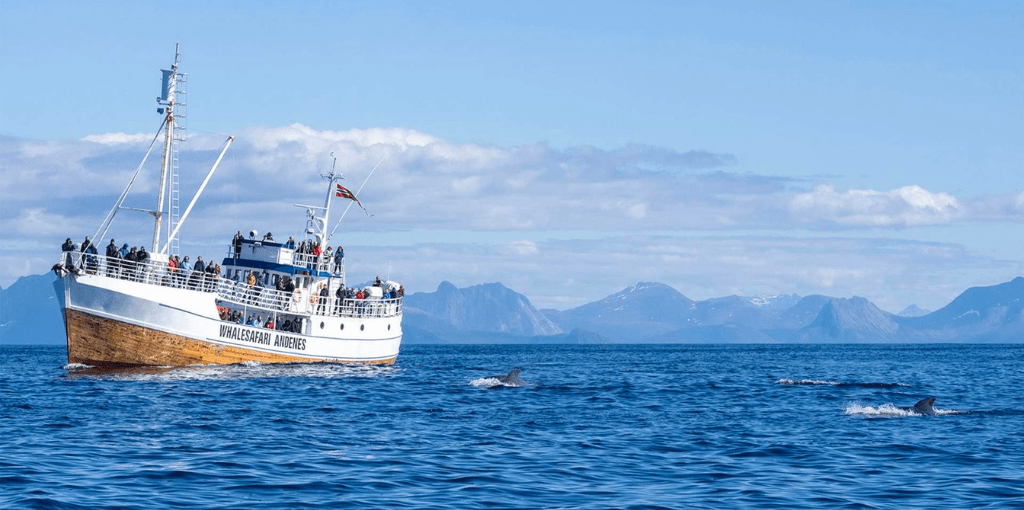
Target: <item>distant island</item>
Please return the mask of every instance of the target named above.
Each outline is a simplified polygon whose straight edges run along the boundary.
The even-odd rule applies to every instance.
[[[668,285],[657,283],[639,283],[594,302],[566,310],[536,309],[525,296],[497,282],[459,288],[445,280],[434,292],[416,292],[405,297],[403,327],[405,344],[497,344],[712,343],[1024,343],[1024,276],[1005,283],[968,289],[947,305],[931,313],[912,305],[898,314],[885,312],[863,297],[840,298],[820,295],[730,296],[695,302]],[[0,344],[64,344],[64,329],[53,288],[53,274],[22,277],[8,288],[0,290]]]

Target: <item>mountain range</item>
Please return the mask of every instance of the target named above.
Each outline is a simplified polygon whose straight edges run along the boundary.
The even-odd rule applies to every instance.
[[[885,312],[863,297],[846,298],[815,295],[732,296],[694,301],[668,285],[644,281],[593,302],[569,310],[536,309],[525,296],[497,282],[459,288],[445,280],[434,292],[416,292],[405,297],[403,325],[405,343],[474,344],[505,343],[860,343],[957,342],[1011,343],[1024,342],[1024,278],[1018,277],[1006,283],[968,289],[942,309],[930,312],[912,305],[898,314]],[[54,275],[25,276],[6,289],[0,289],[0,343],[64,343],[63,326],[53,288]]]
[[[435,292],[411,294],[406,300],[403,326],[408,343],[833,343],[1024,342],[1024,278],[1019,277],[995,286],[970,288],[939,311],[929,312],[912,305],[898,314],[887,313],[863,297],[846,298],[817,295],[730,296],[699,301],[692,300],[667,284],[641,282],[602,299],[569,310],[535,309],[526,297],[496,282],[459,289],[444,281]]]

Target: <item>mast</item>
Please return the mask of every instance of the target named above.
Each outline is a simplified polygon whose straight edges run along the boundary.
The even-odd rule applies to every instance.
[[[328,182],[328,187],[323,208],[323,218],[315,218],[317,230],[316,237],[321,249],[321,252],[316,261],[318,268],[323,264],[327,246],[326,244],[328,236],[327,227],[329,225],[330,209],[332,198],[335,194],[335,182],[340,178],[335,172],[336,162],[336,158],[332,152],[331,154],[333,158],[332,167],[330,173],[325,177]]]
[[[160,243],[160,231],[162,220],[165,196],[167,191],[167,183],[171,162],[171,151],[175,128],[174,108],[177,85],[177,72],[180,56],[178,44],[176,42],[175,57],[171,70],[163,70],[161,97],[156,99],[164,108],[158,108],[158,113],[165,113],[164,130],[164,146],[160,178],[160,183],[157,200],[157,206],[152,213],[155,217],[154,236],[152,246],[152,251],[158,254]]]
[[[336,192],[335,187],[335,183],[339,178],[335,172],[336,162],[337,160],[332,151],[331,155],[333,159],[332,166],[330,173],[327,177],[328,183],[328,188],[324,206],[324,215],[320,231],[318,234],[318,240],[323,250],[326,249],[326,244],[328,236],[326,229],[329,224],[330,210],[331,201]]]

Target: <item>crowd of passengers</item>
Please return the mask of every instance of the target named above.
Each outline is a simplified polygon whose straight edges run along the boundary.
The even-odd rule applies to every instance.
[[[268,307],[288,310],[291,299],[302,299],[301,294],[295,294],[296,286],[290,276],[271,275],[266,271],[247,271],[244,278],[240,278],[240,270],[236,270],[229,280],[244,284],[244,295],[240,297],[242,302],[247,305]],[[333,309],[334,315],[341,315],[343,307],[347,307],[358,313],[368,310],[370,305],[368,301],[372,295],[369,287],[364,288],[339,286],[334,293],[336,299],[331,303],[329,287],[321,282],[315,295],[310,297],[310,304],[316,304],[316,313],[321,314]],[[381,287],[381,299],[396,299],[405,295],[404,286],[386,288],[378,275],[372,287]],[[279,292],[276,294],[264,295],[264,290],[271,287]]]
[[[297,253],[305,256],[307,267],[312,269],[317,260],[322,260],[324,264],[331,266],[331,272],[337,274],[342,271],[344,256],[344,250],[342,246],[338,246],[336,250],[328,245],[324,251],[318,241],[304,240],[297,244],[293,236],[289,236],[288,240],[282,245],[286,248],[291,249]],[[237,231],[231,242],[236,259],[241,256],[241,249],[244,238],[241,231]],[[262,242],[275,242],[272,233],[268,232],[262,238]],[[255,241],[255,235],[251,232],[250,240]]]
[[[151,275],[157,277],[162,285],[182,288],[199,289],[209,292],[215,287],[215,282],[222,273],[219,263],[204,263],[202,256],[198,256],[193,266],[188,256],[181,257],[174,255],[168,258],[166,275]],[[145,275],[143,270],[150,258],[145,246],[129,248],[126,242],[119,249],[115,240],[111,239],[105,250],[106,263],[105,274],[110,277],[141,281]],[[87,235],[81,246],[77,246],[68,237],[62,247],[63,252],[79,252],[83,254],[83,265],[86,272],[94,275],[99,269],[98,251]]]
[[[250,314],[246,317],[242,311],[238,310],[233,310],[227,307],[218,307],[221,319],[228,322],[255,327],[270,329],[274,329],[287,332],[302,333],[303,317],[278,317],[278,320],[284,319],[280,324],[276,324],[274,316],[269,314],[265,322],[262,314]]]
[[[161,285],[213,292],[223,272],[219,263],[205,263],[200,255],[193,266],[188,257],[169,256],[166,275],[150,275],[158,278]],[[278,291],[274,307],[287,310],[296,290],[295,283],[289,275],[271,275],[266,271],[247,270],[243,276],[240,269],[223,276],[236,284],[245,284],[244,303],[250,305],[268,305],[262,291],[271,288]],[[106,249],[106,276],[141,281],[145,276],[144,269],[150,257],[144,246],[129,248],[126,242],[119,249],[112,238]],[[79,248],[69,237],[61,247],[64,252],[82,252],[84,269],[94,275],[99,269],[98,251],[87,235]],[[358,312],[366,307],[361,301],[371,298],[370,288],[347,288],[342,284],[335,292],[334,313],[340,315],[343,302],[354,300],[359,302],[346,304],[355,307]],[[318,314],[330,309],[330,293],[327,286],[321,282],[316,296],[311,298],[311,303],[316,303]],[[381,278],[377,276],[372,286],[382,288],[382,299],[396,299],[405,295],[404,286],[384,288]],[[301,249],[309,249],[313,255],[319,256],[319,244],[304,242]],[[343,248],[339,246],[335,256],[336,269],[344,258]],[[240,246],[240,230],[232,242],[236,249],[236,257]],[[240,323],[240,317],[226,318],[222,319]],[[268,233],[263,239],[272,241],[272,234]],[[290,237],[288,242],[294,245],[294,239]]]

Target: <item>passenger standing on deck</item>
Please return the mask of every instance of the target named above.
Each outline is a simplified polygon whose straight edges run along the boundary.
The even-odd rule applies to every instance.
[[[255,293],[256,277],[253,271],[247,271],[246,281],[248,297],[247,301],[252,304]]]
[[[263,291],[266,288],[267,274],[265,270],[257,276],[257,280],[255,290],[255,299],[258,305],[263,306],[260,302]]]
[[[174,259],[176,263],[175,280],[175,286],[180,288],[184,287],[184,283],[185,279],[183,268],[183,261],[179,255],[175,255]]]
[[[125,260],[129,252],[129,248],[127,244],[128,243],[124,243],[119,251],[119,255],[120,277],[124,278],[128,276],[127,274],[129,270]]]
[[[90,242],[85,252],[86,253],[85,257],[86,269],[89,274],[96,274],[99,264],[97,256],[98,255],[98,251],[95,245]]]
[[[286,248],[294,250],[295,248],[295,241],[293,237],[294,236],[289,236],[289,238],[285,245]]]
[[[182,260],[179,267],[180,273],[179,281],[183,283],[183,287],[193,288],[192,279],[193,268],[188,256],[185,256]]]
[[[340,274],[343,261],[344,257],[344,251],[342,246],[338,246],[335,252],[334,257],[334,274]]]
[[[285,295],[285,279],[275,275],[274,280],[274,285],[275,289],[278,293],[278,302],[277,307],[282,310],[285,310],[287,307],[287,299]]]
[[[87,252],[90,247],[92,246],[92,242],[91,242],[89,237],[87,235],[81,246],[81,252],[83,253]]]
[[[106,249],[106,269],[108,276],[116,276],[119,270],[119,261],[120,257],[119,250],[115,243],[115,239],[112,239]]]
[[[206,271],[208,275],[208,287],[210,292],[216,292],[218,284],[222,269],[219,263],[211,263],[206,265]]]
[[[206,282],[207,282],[206,267],[202,259],[201,254],[197,259],[194,265],[194,275],[197,280],[197,287],[202,291],[207,291],[207,287]]]
[[[321,283],[319,286],[319,297],[317,309],[317,314],[320,314],[327,309],[326,308],[327,301],[329,297],[329,291],[325,284]]]
[[[145,246],[141,246],[137,255],[137,260],[139,267],[139,271],[138,278],[140,282],[146,280],[144,276],[147,271],[146,265],[149,259],[149,255],[145,248]]]
[[[172,286],[176,285],[174,280],[176,276],[177,267],[177,263],[173,256],[168,258],[168,264],[167,271],[169,275],[169,280],[168,285]]]
[[[135,281],[138,270],[137,268],[138,254],[137,247],[133,247],[129,251],[125,257],[125,270],[131,280]]]
[[[234,249],[234,255],[236,259],[239,258],[242,244],[243,237],[240,231],[237,231],[236,235],[232,238],[232,245]]]
[[[61,265],[70,266],[72,261],[71,256],[67,253],[75,251],[76,247],[69,237],[61,246],[62,252],[61,259]]]
[[[341,311],[341,307],[345,296],[345,288],[343,284],[336,289],[335,295],[336,299],[335,304],[335,315],[340,315]]]
[[[289,276],[285,276],[284,281],[284,290],[287,294],[287,300],[292,301],[295,290],[295,286],[293,280]]]

